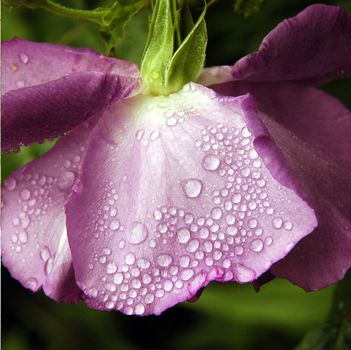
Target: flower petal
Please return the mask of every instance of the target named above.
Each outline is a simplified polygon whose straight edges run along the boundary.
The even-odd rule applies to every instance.
[[[75,48],[59,45],[43,43],[36,43],[16,38],[2,43],[2,95],[11,90],[16,90],[23,87],[38,85],[44,82],[55,80],[65,75],[81,72],[99,72],[103,73],[137,78],[139,75],[138,67],[132,63],[104,56],[90,49]]]
[[[72,74],[53,81],[30,87],[8,92],[2,98],[2,149],[6,152],[23,145],[28,145],[34,142],[39,142],[61,135],[65,132],[69,131],[94,114],[100,111],[113,102],[126,96],[136,87],[137,81],[132,78],[128,78],[94,72],[85,72]]]
[[[193,299],[199,290],[213,280],[246,282],[251,281],[268,269],[272,263],[286,255],[296,242],[313,230],[317,223],[313,211],[293,191],[275,181],[253,148],[253,138],[247,128],[246,120],[252,125],[258,122],[249,97],[224,98],[199,85],[189,83],[179,92],[167,97],[137,96],[119,103],[101,118],[91,137],[78,185],[72,193],[66,207],[68,234],[77,279],[89,306],[100,309],[116,309],[128,314],[156,314],[181,301]]]
[[[42,157],[32,162],[13,173],[5,182],[2,194],[3,207],[2,212],[2,259],[4,264],[9,270],[12,276],[17,279],[26,287],[35,292],[42,286],[46,294],[57,300],[76,303],[81,293],[75,282],[70,251],[67,240],[64,207],[67,197],[71,190],[74,181],[80,169],[85,152],[85,146],[87,138],[90,133],[92,122],[86,122],[66,136],[47,153]]]
[[[271,137],[284,155],[289,167],[295,174],[306,196],[306,201],[315,210],[319,225],[309,236],[305,238],[291,251],[287,257],[274,265],[271,271],[277,276],[286,278],[307,290],[314,290],[322,288],[340,280],[351,266],[351,138],[351,113],[336,99],[316,89],[303,87],[292,84],[254,84],[248,89],[253,95],[258,106],[262,112],[261,119],[267,128]],[[259,151],[269,157],[270,150],[262,150],[259,144],[255,144]],[[274,172],[269,165],[270,170]]]
[[[243,58],[236,63],[233,68],[233,80],[258,81],[283,81],[296,80],[316,83],[330,80],[351,73],[351,15],[340,7],[317,4],[309,7],[296,16],[281,23],[265,37],[258,51]]]

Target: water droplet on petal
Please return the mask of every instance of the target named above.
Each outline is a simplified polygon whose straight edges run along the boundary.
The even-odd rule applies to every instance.
[[[187,243],[190,239],[190,232],[189,230],[185,228],[180,228],[182,229],[178,230],[177,235],[178,242],[183,244]]]
[[[123,279],[123,274],[119,272],[120,273],[116,273],[113,278],[113,282],[118,285],[120,285],[122,283]]]
[[[241,201],[241,194],[237,193],[233,195],[232,198],[232,202],[236,204],[240,203]]]
[[[250,246],[253,251],[258,252],[262,251],[263,247],[264,246],[262,241],[260,239],[256,239],[251,242]]]
[[[40,254],[41,259],[45,262],[51,257],[51,253],[49,248],[46,245],[45,247],[41,249]]]
[[[16,85],[17,85],[18,88],[23,88],[25,86],[25,82],[21,80],[19,81],[18,81]]]
[[[282,227],[283,222],[282,218],[278,217],[275,217],[272,222],[274,228],[279,229]]]
[[[27,232],[23,231],[22,230],[19,234],[19,236],[18,236],[21,243],[26,243],[28,240],[28,236]]]
[[[107,274],[112,274],[116,272],[117,271],[117,267],[115,263],[113,262],[109,262],[106,266],[106,270]]]
[[[136,305],[134,309],[135,314],[138,315],[142,315],[145,311],[145,309],[143,305],[139,303],[139,304]]]
[[[159,131],[152,131],[150,135],[150,140],[153,141],[157,139],[157,137],[158,139],[160,135]]]
[[[285,223],[284,221],[284,228],[289,231],[292,230],[293,226],[293,225],[290,221],[286,221]]]
[[[21,199],[25,201],[29,199],[31,195],[30,191],[28,189],[24,189],[22,190],[20,195]]]
[[[16,188],[16,180],[14,178],[10,178],[6,180],[4,184],[7,190],[12,191]]]
[[[166,122],[168,126],[175,126],[177,123],[177,119],[175,117],[171,117],[166,121],[168,122]]]
[[[127,233],[127,237],[128,241],[132,244],[139,244],[143,242],[144,242],[148,235],[148,231],[145,225],[139,222],[136,222],[131,231]]]
[[[222,210],[220,208],[216,207],[217,208],[213,208],[211,212],[211,215],[214,220],[219,220],[222,216]]]
[[[202,190],[202,183],[200,180],[196,179],[188,179],[182,183],[182,187],[184,192],[187,197],[191,198],[195,198],[199,196]]]
[[[29,62],[29,58],[26,54],[22,53],[20,53],[19,56],[20,59],[23,64],[27,64]]]
[[[217,156],[210,154],[208,155],[206,155],[203,159],[202,164],[205,170],[213,171],[217,170],[220,164],[220,160]]]
[[[115,220],[111,222],[110,225],[110,229],[114,231],[118,229],[120,226],[120,224],[118,220]]]
[[[55,258],[51,257],[46,261],[45,266],[45,271],[46,275],[50,274],[52,270],[54,261],[54,259]]]
[[[129,265],[133,265],[135,261],[135,255],[132,253],[130,253],[126,255],[125,260],[126,264]]]
[[[67,190],[71,188],[73,184],[75,179],[75,175],[73,172],[67,171],[66,170],[58,179],[58,187],[62,190]]]
[[[144,130],[142,129],[141,129],[137,131],[136,135],[136,139],[140,142],[142,139],[144,134]]]
[[[171,264],[172,260],[172,257],[170,255],[166,254],[160,254],[157,259],[158,264],[163,267],[167,267]]]
[[[236,268],[236,276],[239,282],[244,282],[242,283],[249,282],[255,279],[256,275],[254,271],[244,265],[238,264]]]

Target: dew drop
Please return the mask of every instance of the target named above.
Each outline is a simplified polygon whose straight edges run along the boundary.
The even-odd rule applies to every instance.
[[[177,119],[175,117],[171,117],[166,121],[168,122],[166,122],[168,126],[175,126],[177,123]]]
[[[257,221],[256,219],[252,218],[248,221],[248,224],[249,228],[253,229],[253,228],[257,227],[258,222]]]
[[[194,273],[195,272],[191,269],[186,269],[181,272],[180,276],[183,281],[187,281],[193,277]]]
[[[195,239],[190,241],[187,247],[187,251],[192,253],[196,251],[198,249],[199,245],[199,241]]]
[[[40,254],[41,259],[45,262],[51,257],[51,253],[49,248],[46,246],[41,249]]]
[[[265,240],[266,245],[269,246],[273,243],[273,238],[269,236],[269,238],[268,236]]]
[[[113,282],[118,285],[120,285],[122,283],[123,279],[123,274],[119,272],[120,273],[116,273],[113,278]]]
[[[135,255],[132,253],[130,253],[126,255],[125,260],[126,264],[129,265],[133,265],[135,261]]]
[[[151,294],[147,294],[145,297],[144,302],[145,300],[145,304],[151,304],[154,300],[154,296]]]
[[[258,252],[262,251],[264,245],[263,244],[263,243],[260,239],[256,239],[251,242],[250,247],[253,251]]]
[[[111,222],[110,225],[110,229],[114,231],[118,229],[120,226],[120,224],[118,220],[115,220]]]
[[[24,189],[22,190],[20,195],[21,199],[25,201],[29,199],[31,195],[30,191],[28,189]]]
[[[181,228],[177,233],[177,238],[179,243],[183,244],[187,243],[190,239],[190,232],[189,230],[185,228]]]
[[[5,186],[8,191],[13,191],[16,187],[16,180],[14,178],[10,178],[6,180],[4,186],[5,184]]]
[[[237,255],[242,255],[244,251],[243,247],[241,246],[236,246],[234,249],[234,253]]]
[[[145,307],[141,304],[140,303],[136,305],[134,309],[135,314],[138,315],[142,315],[145,311]]]
[[[172,257],[170,255],[166,254],[160,254],[157,259],[158,264],[162,267],[167,267],[171,264],[172,260]]]
[[[173,288],[173,282],[169,280],[165,280],[163,286],[163,287],[166,292],[170,292]]]
[[[136,222],[133,227],[132,230],[127,233],[127,238],[130,243],[136,245],[141,243],[145,241],[148,235],[148,231],[145,225],[139,222]]]
[[[157,130],[153,131],[152,131],[150,135],[150,140],[153,141],[155,141],[158,137],[159,139],[160,134],[159,131],[155,131]]]
[[[54,258],[52,257],[51,257],[46,261],[45,266],[45,271],[46,275],[50,274],[52,270],[54,262]]]
[[[144,134],[144,130],[142,129],[141,129],[137,131],[136,135],[136,139],[140,142],[142,139]]]
[[[211,212],[211,215],[214,220],[219,220],[222,216],[222,210],[220,208],[216,207],[217,208],[213,208]]]
[[[208,154],[210,155],[206,155],[203,159],[202,164],[203,168],[209,171],[213,171],[217,170],[220,164],[220,159],[216,156],[212,154]]]
[[[278,217],[275,217],[272,222],[274,228],[279,229],[282,227],[283,222],[282,218]]]
[[[284,228],[289,231],[292,230],[293,226],[293,225],[290,221],[286,221],[285,223],[284,221]]]
[[[254,279],[255,279],[256,275],[254,271],[244,265],[238,264],[236,268],[236,276],[239,282],[243,282],[243,283],[251,281]]]
[[[27,64],[29,62],[29,58],[26,54],[22,53],[20,53],[19,56],[20,60],[23,64]]]
[[[19,236],[18,236],[21,243],[26,243],[28,240],[28,236],[27,232],[23,231],[22,230],[19,234]]]
[[[240,203],[241,201],[241,194],[237,193],[233,195],[232,198],[232,202],[236,204]]]
[[[195,198],[199,196],[202,190],[202,183],[200,180],[196,179],[190,179],[183,181],[182,186],[184,193],[187,197],[191,198]]]
[[[107,274],[113,274],[117,271],[117,267],[115,263],[113,262],[109,262],[106,266],[106,270]]]
[[[190,262],[190,258],[187,256],[186,255],[182,256],[179,260],[179,263],[181,267],[186,268],[189,266]]]
[[[73,184],[75,179],[75,175],[73,172],[67,171],[66,170],[58,179],[58,187],[62,190],[67,190],[71,188]]]
[[[156,221],[157,219],[157,221],[161,220],[162,216],[162,214],[160,210],[155,210],[153,214],[153,215]]]

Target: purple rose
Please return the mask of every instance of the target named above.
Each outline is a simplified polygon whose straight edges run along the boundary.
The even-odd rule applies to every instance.
[[[338,7],[314,4],[293,18],[280,23],[264,40],[258,51],[243,58],[232,67],[217,67],[205,69],[197,82],[187,84],[179,91],[168,96],[145,95],[137,67],[130,63],[103,56],[90,50],[30,42],[18,39],[3,43],[2,82],[2,146],[5,151],[64,134],[60,141],[45,155],[13,173],[4,183],[2,217],[2,261],[14,278],[33,291],[42,288],[47,295],[56,300],[75,303],[82,298],[91,308],[114,309],[127,314],[158,314],[176,303],[194,298],[200,290],[213,280],[222,281],[253,282],[267,271],[276,276],[287,278],[307,290],[319,289],[341,279],[351,264],[351,114],[339,101],[312,86],[349,74],[351,70],[351,15]]]

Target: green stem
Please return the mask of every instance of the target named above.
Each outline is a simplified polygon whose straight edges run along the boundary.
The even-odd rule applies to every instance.
[[[101,24],[103,16],[108,12],[108,9],[104,8],[97,9],[93,10],[85,10],[69,8],[62,5],[56,3],[50,0],[45,0],[36,5],[32,6],[36,8],[41,8],[53,13],[64,16],[73,18],[90,20],[95,22]]]

